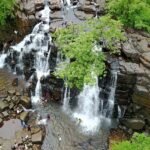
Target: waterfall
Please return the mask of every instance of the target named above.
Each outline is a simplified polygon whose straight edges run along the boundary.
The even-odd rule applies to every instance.
[[[64,97],[63,110],[65,110],[65,112],[71,114],[70,116],[76,121],[77,125],[81,127],[82,131],[83,132],[87,134],[93,134],[99,131],[100,127],[104,124],[105,127],[109,127],[111,124],[111,119],[113,111],[114,104],[115,98],[115,94],[117,79],[117,72],[116,70],[112,70],[111,73],[110,81],[109,85],[108,85],[110,89],[109,94],[107,101],[105,103],[101,96],[102,92],[102,90],[98,85],[98,79],[96,80],[96,84],[92,86],[88,85],[84,85],[83,89],[78,96],[78,104],[76,109],[72,111],[70,109],[69,104],[70,96],[67,91],[67,86],[64,93]]]
[[[68,6],[72,5],[71,4],[70,0],[66,0]]]
[[[96,132],[99,128],[100,123],[99,106],[100,101],[99,100],[99,95],[98,78],[96,81],[96,84],[92,86],[88,85],[85,85],[82,92],[79,94],[78,99],[78,105],[75,111],[74,113],[73,111],[73,118],[82,121],[79,123],[81,127],[84,132],[92,132],[92,133]]]
[[[104,101],[101,101],[102,107],[101,105],[101,110],[100,110],[102,115],[105,117],[110,118],[112,117],[112,114],[114,106],[115,98],[115,94],[117,79],[117,72],[116,70],[112,70],[111,73],[110,81],[109,86],[110,90],[108,100],[106,104],[104,106]]]
[[[11,46],[11,48],[19,53],[19,64],[17,64],[22,70],[23,68],[23,58],[24,54],[32,53],[33,54],[35,59],[31,61],[35,62],[34,63],[33,67],[37,70],[36,71],[35,73],[37,78],[37,82],[34,96],[32,93],[32,102],[35,103],[39,102],[41,97],[41,85],[40,80],[42,76],[46,76],[48,75],[50,71],[49,69],[49,65],[48,61],[50,56],[51,50],[50,46],[51,42],[51,37],[49,33],[50,14],[50,10],[48,5],[45,5],[45,8],[41,11],[40,12],[40,18],[41,22],[36,25],[35,26],[32,31],[32,33],[28,35],[18,44],[14,46]]]
[[[7,56],[7,54],[4,54],[4,53],[0,55],[0,68],[3,68],[5,64],[5,59]]]
[[[67,114],[70,110],[69,104],[70,96],[70,90],[66,85],[65,89],[63,103],[63,111],[67,112]]]

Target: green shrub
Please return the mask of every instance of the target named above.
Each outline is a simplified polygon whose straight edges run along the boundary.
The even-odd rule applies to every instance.
[[[0,0],[0,25],[2,25],[6,23],[6,19],[10,16],[11,17],[13,17],[13,12],[12,14],[16,1],[17,0]]]
[[[145,134],[141,134],[135,133],[131,139],[130,141],[124,141],[114,145],[112,148],[112,150],[150,150],[150,137],[148,136],[143,135]]]
[[[150,31],[150,0],[109,0],[108,6],[109,12],[109,13],[115,17],[116,17],[126,26],[132,27],[138,29],[143,29],[148,31],[149,33]]]
[[[71,25],[65,28],[56,31],[54,35],[56,39],[55,43],[56,42],[59,47],[61,53],[67,58],[71,60],[71,62],[70,63],[62,62],[60,65],[63,67],[58,67],[62,69],[60,69],[55,71],[55,75],[62,78],[66,80],[67,84],[71,87],[76,87],[81,89],[82,88],[84,84],[91,84],[91,85],[95,83],[95,79],[94,76],[101,76],[105,75],[105,56],[102,51],[97,50],[96,52],[93,48],[97,45],[97,41],[102,41],[105,47],[109,48],[111,53],[115,53],[119,51],[118,50],[117,43],[121,41],[119,40],[124,40],[124,35],[121,31],[121,25],[119,21],[112,20],[110,17],[106,16],[107,17],[102,17],[98,19],[93,19],[85,22],[79,25]]]

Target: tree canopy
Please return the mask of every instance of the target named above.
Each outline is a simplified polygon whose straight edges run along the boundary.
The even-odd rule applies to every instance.
[[[64,61],[59,64],[61,69],[56,70],[55,73],[58,77],[65,79],[66,82],[68,86],[72,87],[76,87],[80,89],[82,88],[84,84],[92,84],[96,82],[95,76],[97,76],[101,77],[105,75],[105,61],[106,59],[104,54],[101,49],[103,48],[101,47],[106,47],[110,49],[110,53],[114,53],[118,52],[118,50],[117,43],[124,39],[124,35],[121,31],[121,27],[122,27],[121,23],[112,19],[108,16],[104,16],[106,17],[96,18],[92,19],[82,23],[83,24],[73,25],[75,24],[70,25],[65,28],[60,29],[55,32],[54,36],[56,40],[55,41],[61,53],[65,58],[70,60],[70,63]],[[98,45],[100,41],[101,45]]]
[[[131,139],[130,141],[125,141],[118,143],[115,144],[112,148],[112,150],[150,150],[150,138],[149,136],[145,136],[142,132],[142,134],[135,133]]]
[[[15,3],[16,5],[16,0],[0,0],[0,25],[2,25],[6,23],[6,20],[10,15],[12,18],[13,14],[14,13],[12,13],[14,9]]]
[[[126,26],[132,27],[138,29],[143,29],[149,32],[150,32],[150,0],[109,0],[108,6],[109,12],[112,16],[117,18],[118,19]]]

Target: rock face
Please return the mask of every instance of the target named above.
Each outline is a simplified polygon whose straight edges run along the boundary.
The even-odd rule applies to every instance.
[[[43,133],[44,132],[40,131],[39,132],[32,135],[32,143],[35,144],[42,144],[43,138]]]
[[[149,45],[150,41],[150,38],[147,37],[134,32],[130,33],[127,33],[128,40],[123,44],[122,49],[122,56],[120,60],[119,61],[119,70],[117,83],[116,92],[116,100],[120,107],[126,106],[127,108],[124,117],[128,117],[128,119],[125,119],[124,123],[122,123],[126,126],[135,130],[143,129],[145,123],[143,120],[150,120],[149,114],[150,110],[150,49]],[[142,120],[138,119],[142,116]],[[150,126],[147,124],[146,122],[146,126]]]
[[[48,100],[56,101],[57,102],[61,100],[63,95],[62,96],[63,92],[62,93],[63,85],[63,80],[58,78],[57,78],[51,74],[51,76],[49,76],[46,78],[42,79],[41,84],[42,82],[42,89],[43,97],[47,99]]]
[[[142,130],[143,129],[145,125],[145,121],[144,120],[135,118],[129,119],[124,118],[124,119],[121,120],[121,123],[129,128],[133,129],[134,130]]]
[[[26,108],[30,108],[31,106],[31,102],[30,98],[26,96],[22,96],[21,99],[20,103]]]

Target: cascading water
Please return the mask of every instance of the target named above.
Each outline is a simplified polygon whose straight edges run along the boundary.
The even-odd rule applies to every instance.
[[[5,63],[5,60],[7,56],[7,54],[4,54],[4,53],[0,55],[0,69],[4,67]]]
[[[102,116],[109,118],[113,117],[112,116],[114,106],[115,98],[115,94],[117,79],[117,72],[116,70],[112,70],[111,73],[110,81],[109,86],[110,90],[108,100],[106,104],[104,106],[104,101],[101,101],[101,111],[100,109]]]
[[[83,91],[79,94],[78,99],[78,106],[74,113],[73,112],[73,117],[78,120],[80,120],[80,122],[79,123],[82,128],[84,132],[96,132],[99,128],[100,123],[99,106],[100,101],[99,100],[99,93],[98,80],[96,80],[96,84],[92,86],[86,85],[84,86]]]
[[[12,46],[12,49],[20,53],[19,58],[19,65],[21,64],[23,65],[23,57],[24,54],[32,52],[34,55],[35,60],[34,61],[34,66],[33,66],[36,70],[37,82],[35,90],[35,94],[32,97],[32,102],[35,103],[39,102],[41,95],[41,85],[40,80],[42,76],[47,76],[49,73],[49,65],[48,60],[50,56],[51,48],[50,50],[51,38],[48,32],[49,32],[50,14],[50,10],[47,4],[44,9],[40,12],[41,18],[40,17],[41,22],[36,25],[33,30],[32,33],[26,36],[23,41],[18,44],[14,46]],[[23,66],[20,67],[23,69]]]
[[[109,85],[110,89],[109,95],[107,100],[107,104],[101,97],[101,93],[102,89],[98,86],[98,79],[96,80],[96,84],[92,86],[86,85],[84,86],[83,90],[78,96],[78,103],[77,107],[73,112],[72,110],[72,115],[71,115],[80,127],[85,134],[93,134],[97,132],[104,123],[105,125],[105,127],[109,127],[111,124],[111,119],[113,111],[114,104],[115,98],[115,92],[117,80],[117,72],[116,70],[112,70],[111,72],[111,76]],[[70,98],[69,95],[67,98],[67,88],[65,91],[64,98],[64,102],[63,107],[66,112],[70,112],[69,102]]]
[[[67,114],[70,110],[69,104],[70,96],[70,90],[66,85],[65,89],[63,103],[63,112],[64,110]]]

